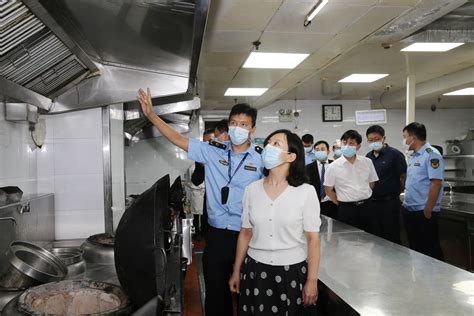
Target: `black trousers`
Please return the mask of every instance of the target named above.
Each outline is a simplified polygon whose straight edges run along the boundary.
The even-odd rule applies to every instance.
[[[232,273],[235,256],[237,241],[239,232],[235,231],[214,228],[210,225],[205,237],[206,241],[203,257],[203,268],[206,292],[205,305],[205,312],[206,316],[233,316],[232,296],[229,287],[228,282]]]
[[[374,216],[374,227],[375,229],[374,234],[380,237],[401,245],[400,232],[400,212],[401,202],[397,197],[392,199],[382,200],[371,200],[369,206],[371,208],[371,212]]]
[[[338,208],[336,204],[335,204],[331,201],[320,202],[321,215],[322,214],[337,220],[338,219],[337,212]]]
[[[432,213],[431,219],[425,218],[423,211],[409,211],[402,207],[402,212],[410,248],[414,250],[437,259],[443,261],[444,261],[444,256],[440,244],[438,230],[438,218],[439,214],[435,212]]]
[[[373,234],[375,234],[376,228],[375,230],[374,217],[372,211],[369,205],[370,202],[368,200],[363,203],[356,205],[352,203],[346,203],[340,202],[338,206],[338,216],[339,220],[347,224]]]

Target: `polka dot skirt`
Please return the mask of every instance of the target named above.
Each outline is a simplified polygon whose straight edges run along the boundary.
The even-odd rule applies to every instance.
[[[288,316],[307,315],[316,315],[316,307],[313,306],[305,308],[302,303],[302,290],[306,281],[307,269],[307,261],[287,266],[274,266],[260,263],[248,256],[244,260],[241,270],[240,283],[240,293],[238,313],[239,316],[256,315],[284,315]]]

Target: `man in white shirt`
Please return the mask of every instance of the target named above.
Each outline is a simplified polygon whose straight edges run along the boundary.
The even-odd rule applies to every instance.
[[[373,217],[370,213],[370,209],[368,201],[372,194],[372,189],[378,178],[376,171],[372,162],[369,158],[355,154],[361,148],[362,137],[356,130],[348,130],[341,136],[341,145],[342,157],[334,161],[326,171],[325,176],[324,183],[326,195],[335,203],[338,205],[338,219],[348,224],[364,230],[371,233],[374,233]]]

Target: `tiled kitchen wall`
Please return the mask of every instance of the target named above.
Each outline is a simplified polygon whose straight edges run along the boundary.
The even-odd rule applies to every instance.
[[[193,163],[192,161],[187,159],[187,153],[179,148],[175,146],[163,137],[159,137],[140,141],[130,146],[125,147],[126,195],[136,194],[140,194],[153,185],[158,179],[169,173],[171,182],[178,176],[184,176],[188,169]],[[199,129],[196,123],[194,129],[185,135],[186,137],[199,138]]]
[[[104,202],[103,183],[102,116],[100,108],[55,115],[46,117],[46,140],[44,145],[37,155],[37,165],[38,193],[53,192],[55,196],[55,204],[56,210],[55,215],[56,239],[84,238],[96,233],[104,232]]]

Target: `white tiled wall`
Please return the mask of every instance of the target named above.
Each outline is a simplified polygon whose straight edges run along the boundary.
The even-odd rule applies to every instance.
[[[116,229],[122,216],[125,211],[125,176],[124,153],[124,137],[123,104],[110,105],[110,132],[111,144],[110,142],[111,158],[112,184],[112,201],[113,223],[114,230]]]
[[[5,106],[0,102],[0,186],[17,186],[26,194],[36,194],[37,164],[36,166],[37,150],[33,150],[35,147],[31,139],[30,133],[28,129],[28,123],[24,122],[9,122],[5,121]]]
[[[102,117],[101,108],[55,115],[46,117],[46,139],[44,145],[37,155],[38,184],[37,188],[38,192],[53,192],[55,196],[55,204],[56,208],[55,215],[56,239],[63,239],[84,238],[104,231],[104,210],[102,139]]]
[[[368,126],[356,126],[355,121],[355,110],[361,110],[370,109],[370,101],[358,100],[325,101],[319,100],[303,100],[297,101],[297,109],[301,110],[297,129],[294,129],[296,123],[279,123],[277,111],[282,108],[289,108],[294,109],[294,100],[280,100],[258,111],[256,137],[265,137],[277,129],[284,128],[292,130],[301,136],[309,132],[315,137],[315,141],[322,139],[327,141],[331,144],[343,134],[347,129],[356,129],[363,137],[363,143],[360,152],[364,154],[368,151],[365,140],[365,133]],[[474,127],[474,109],[439,109],[435,112],[428,110],[416,110],[416,120],[426,125],[428,136],[428,141],[432,144],[445,146],[445,141],[457,137],[465,135],[468,129]],[[398,149],[402,150],[402,130],[405,125],[405,110],[387,110],[387,117],[388,123],[382,125],[386,131],[387,142]],[[322,104],[343,104],[343,122],[331,123],[322,122]]]
[[[175,146],[163,137],[144,140],[125,148],[125,163],[126,185],[126,195],[136,194],[140,194],[146,190],[164,175],[169,174],[172,183],[177,176],[183,177],[189,168],[194,162],[187,159],[187,153],[179,148]],[[184,136],[192,138],[200,138],[200,132],[199,125],[195,124],[192,130]]]

